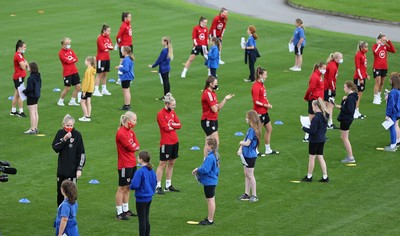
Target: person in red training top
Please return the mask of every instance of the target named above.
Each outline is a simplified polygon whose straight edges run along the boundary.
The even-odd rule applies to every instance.
[[[64,37],[61,42],[62,47],[59,53],[59,58],[61,62],[63,68],[64,88],[60,95],[60,97],[57,103],[58,106],[64,106],[64,99],[68,91],[71,89],[71,85],[76,87],[72,94],[71,99],[68,105],[73,106],[79,106],[79,103],[76,102],[77,95],[81,88],[81,83],[80,78],[76,64],[78,62],[78,58],[75,53],[71,48],[71,39],[67,37]]]
[[[315,114],[313,110],[312,103],[313,101],[318,99],[319,98],[323,99],[324,95],[324,85],[323,76],[326,72],[326,65],[324,62],[320,62],[315,64],[313,68],[313,72],[311,75],[309,82],[309,86],[304,97],[304,98],[308,103],[308,111],[310,123],[313,118],[314,118]],[[309,135],[306,131],[303,141],[304,142],[308,142]]]
[[[210,28],[210,35],[215,37],[218,38],[220,42],[219,47],[219,51],[220,57],[219,64],[225,64],[225,62],[221,60],[222,41],[223,35],[225,31],[226,26],[228,19],[228,11],[225,7],[221,8],[219,15],[218,15],[213,19],[212,24]]]
[[[216,139],[218,145],[219,145],[218,124],[218,114],[225,104],[227,100],[231,99],[235,94],[230,94],[226,95],[221,103],[218,103],[217,97],[215,91],[218,87],[218,81],[215,77],[209,76],[205,84],[201,99],[202,105],[202,111],[201,124],[202,128],[206,135],[206,139],[208,138],[212,138]]]
[[[96,69],[95,88],[93,95],[94,96],[112,95],[107,89],[106,86],[106,76],[110,69],[110,56],[109,51],[114,49],[112,42],[110,38],[111,28],[107,25],[103,25],[101,30],[101,34],[97,37],[97,53],[96,58],[97,62]],[[102,84],[102,90],[100,94],[99,87],[100,79]]]
[[[157,120],[160,131],[160,160],[159,165],[156,172],[157,178],[156,194],[164,194],[164,191],[178,192],[180,191],[172,186],[172,176],[174,164],[176,160],[179,156],[178,154],[179,150],[179,142],[176,130],[181,128],[181,124],[179,119],[174,110],[176,106],[176,102],[174,98],[171,93],[167,93],[164,97],[165,106],[158,112],[157,116]],[[166,167],[166,183],[165,188],[163,191],[161,184],[163,173]]]
[[[358,94],[358,98],[356,106],[356,109],[354,113],[354,118],[364,119],[366,116],[360,113],[359,110],[359,106],[362,96],[363,92],[365,89],[366,83],[366,79],[370,80],[370,76],[367,73],[367,59],[366,54],[368,51],[368,43],[364,41],[359,41],[358,45],[358,49],[357,51],[354,59],[355,65],[354,82],[357,86]]]
[[[373,70],[373,78],[375,79],[373,104],[378,104],[378,105],[382,103],[381,94],[385,80],[388,71],[387,52],[395,53],[396,49],[390,40],[384,34],[380,33],[377,37],[376,43],[372,47],[374,57]]]
[[[267,98],[267,95],[264,83],[267,77],[267,71],[259,66],[256,70],[256,80],[253,85],[251,91],[253,103],[253,110],[255,110],[259,116],[262,123],[266,130],[264,136],[265,150],[265,154],[260,155],[263,156],[273,154],[279,154],[279,151],[272,150],[270,147],[270,142],[272,131],[272,126],[270,120],[269,114],[268,113],[268,109],[272,109],[272,104],[270,104]],[[258,155],[258,149],[257,152]]]
[[[135,134],[133,130],[137,122],[137,118],[136,114],[130,111],[128,111],[120,117],[120,126],[117,132],[116,137],[116,143],[118,155],[118,163],[119,185],[116,195],[116,207],[117,211],[116,220],[128,220],[127,216],[132,216],[136,215],[129,209],[129,188],[133,177],[136,170],[136,161],[135,152],[139,150],[140,146]]]
[[[132,39],[131,17],[131,14],[128,12],[122,12],[121,20],[122,22],[117,35],[116,36],[116,45],[119,49],[120,63],[121,64],[124,57],[122,54],[122,48],[123,46],[127,46],[131,48],[131,52],[133,52]],[[120,85],[120,79],[119,77],[116,83]]]
[[[328,129],[339,129],[333,123],[332,119],[333,115],[333,111],[335,98],[336,94],[336,83],[337,81],[339,64],[343,63],[343,57],[342,53],[338,52],[333,52],[335,53],[331,53],[327,59],[327,63],[326,72],[324,75],[324,97],[325,105],[327,109],[330,116],[328,120]]]
[[[15,51],[13,62],[14,60],[14,72],[13,76],[14,88],[14,93],[12,101],[12,108],[10,114],[12,116],[26,117],[25,113],[23,111],[23,102],[19,95],[18,88],[20,85],[24,83],[24,79],[26,76],[26,70],[29,70],[29,65],[25,58],[24,59],[24,54],[26,50],[26,44],[22,40],[18,40],[16,44],[16,53]],[[16,108],[18,104],[19,112],[18,110],[18,113]]]
[[[181,74],[181,77],[184,78],[186,77],[186,73],[196,56],[200,54],[207,59],[208,47],[208,38],[207,19],[204,17],[200,17],[199,22],[199,24],[194,27],[192,33],[193,46],[190,57],[189,58],[185,64],[184,68]]]

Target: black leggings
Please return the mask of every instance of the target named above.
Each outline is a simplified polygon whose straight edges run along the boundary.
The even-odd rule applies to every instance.
[[[149,236],[150,234],[150,227],[149,216],[151,201],[149,202],[136,202],[136,210],[138,215],[139,225],[139,236]]]
[[[161,73],[160,72],[163,83],[164,91],[164,95],[165,95],[170,92],[169,74],[169,72],[164,72],[166,73]]]
[[[251,60],[253,59],[249,56],[248,64],[250,72],[249,78],[247,78],[251,81],[254,81],[255,79],[255,70],[254,66],[255,64],[255,60]]]

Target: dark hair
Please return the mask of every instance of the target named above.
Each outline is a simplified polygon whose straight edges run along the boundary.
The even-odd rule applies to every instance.
[[[39,73],[39,69],[37,64],[36,62],[33,62],[29,63],[30,72],[33,73]]]
[[[64,193],[67,197],[70,204],[74,204],[76,202],[77,198],[77,189],[75,183],[70,180],[67,179],[63,181],[61,185],[61,189],[62,189]]]
[[[212,83],[216,80],[218,79],[212,76],[208,76],[208,77],[205,84],[204,90],[208,88],[210,85]]]
[[[15,50],[17,53],[18,49],[19,48],[21,47],[26,43],[21,40],[18,40],[16,44],[16,50]]]
[[[121,21],[124,22],[125,21],[125,17],[126,19],[130,13],[128,12],[122,12],[122,14],[121,18],[122,16]]]
[[[227,12],[228,11],[227,8],[223,7],[222,7],[219,14],[221,17],[221,15],[225,10]],[[224,20],[225,24],[227,21],[227,17],[225,17]]]
[[[395,89],[399,90],[400,88],[400,74],[397,72],[392,72],[390,75],[390,79],[392,82],[392,88]]]
[[[220,39],[214,36],[211,36],[211,42],[212,42],[217,46],[219,47],[220,45]]]
[[[150,170],[152,170],[152,164],[150,163],[150,159],[151,159],[150,155],[148,151],[141,151],[139,154],[139,158],[143,160],[146,164],[147,168]]]
[[[256,27],[254,25],[250,25],[248,28],[254,39],[256,40],[258,37],[256,33]]]
[[[105,31],[109,28],[110,28],[108,25],[104,24],[102,25],[101,34],[105,33],[103,32]]]
[[[199,26],[201,22],[205,20],[207,20],[207,18],[206,18],[202,16],[201,16],[199,20]]]
[[[387,35],[385,35],[381,33],[379,33],[377,37],[378,40],[386,36]]]
[[[313,72],[317,69],[323,66],[324,65],[326,65],[326,63],[322,61],[318,62],[320,63],[315,63],[313,68]]]
[[[255,80],[258,80],[260,77],[266,70],[262,68],[259,66],[256,68]]]

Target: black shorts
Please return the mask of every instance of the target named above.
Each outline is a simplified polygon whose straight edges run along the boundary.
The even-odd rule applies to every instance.
[[[129,80],[123,80],[125,81],[121,81],[121,87],[124,89],[126,89],[130,87],[130,85],[131,81]]]
[[[73,86],[77,85],[81,83],[79,74],[78,73],[74,73],[76,74],[69,75],[65,77],[64,78],[64,86],[66,87],[70,87],[71,85]]]
[[[39,98],[27,97],[27,103],[28,107],[30,105],[36,105],[38,102]]]
[[[312,155],[323,155],[324,146],[325,142],[321,143],[311,143],[310,141],[309,146],[309,154]]]
[[[266,125],[270,122],[270,118],[268,113],[263,114],[259,115],[261,123],[265,126]]]
[[[124,46],[120,46],[119,49],[119,55],[122,60],[125,56],[122,55],[122,47],[126,47]],[[133,46],[132,45],[128,46],[131,48],[131,52],[133,52]]]
[[[244,167],[249,168],[253,168],[255,167],[256,159],[258,158],[254,157],[256,158],[250,158],[244,157],[245,160],[247,164],[248,165]]]
[[[85,92],[85,96],[82,92],[81,97],[82,100],[86,100],[88,98],[92,97],[92,93],[88,92]]]
[[[20,77],[20,78],[13,80],[15,89],[18,89],[19,86],[24,83],[24,77]]]
[[[209,186],[204,186],[204,191],[206,199],[207,198],[212,198],[216,195],[215,194],[216,185],[207,185]]]
[[[336,94],[336,91],[335,90],[327,89],[328,90],[324,90],[324,101],[329,102],[329,98],[335,98]]]
[[[178,143],[170,145],[162,145],[160,148],[160,161],[165,161],[178,158],[180,156],[178,155],[179,149],[179,141]]]
[[[96,73],[98,73],[109,72],[110,70],[110,60],[98,60],[97,63],[96,69]]]
[[[201,46],[194,46],[192,49],[191,54],[197,55],[202,54],[200,55],[204,56],[203,49],[203,47]],[[207,48],[209,47],[205,46],[207,50],[209,49]]]
[[[349,130],[352,123],[352,121],[341,121],[340,124],[340,130],[344,131],[348,131]]]
[[[312,104],[313,100],[312,101],[308,101],[308,114],[312,114],[311,115],[315,114],[312,108]]]
[[[201,120],[201,125],[206,135],[208,136],[217,131],[218,131],[218,120]]]
[[[299,55],[298,53],[299,51],[299,49],[296,44],[295,47],[294,53],[295,55]],[[300,55],[304,54],[303,53],[304,46],[301,46],[300,49]]]
[[[379,76],[384,77],[388,76],[387,75],[388,70],[386,69],[373,69],[373,78],[375,78]]]
[[[137,167],[136,166],[132,168],[123,168],[120,170],[118,170],[119,182],[119,186],[129,186],[133,178],[134,174],[136,171]]]
[[[366,84],[366,79],[363,79],[363,82],[365,83],[361,84],[359,79],[355,79],[353,80],[354,82],[357,86],[358,93],[359,92],[363,92],[365,90]]]

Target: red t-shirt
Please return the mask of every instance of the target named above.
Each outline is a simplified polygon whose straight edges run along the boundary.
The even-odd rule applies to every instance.
[[[97,43],[97,53],[96,60],[110,60],[109,50],[113,50],[113,46],[110,37],[102,34],[98,36]]]
[[[136,166],[136,164],[135,151],[139,150],[140,147],[134,131],[125,127],[126,126],[121,126],[118,130],[116,136],[116,143],[118,155],[118,170],[121,170],[123,168],[132,168]]]
[[[121,25],[118,33],[116,37],[116,40],[119,46],[131,46],[132,44],[132,31],[130,22],[123,21]]]
[[[316,69],[311,76],[309,82],[309,87],[303,99],[309,101],[316,100],[319,98],[323,99],[324,97],[324,83],[321,77],[322,73],[317,69]]]
[[[78,59],[76,55],[73,50],[69,49],[62,48],[59,53],[59,58],[61,62],[63,69],[63,76],[65,77],[74,74],[78,73],[78,70],[75,64],[77,61],[78,63]]]
[[[333,60],[328,63],[326,68],[326,72],[324,75],[324,90],[328,90],[329,89],[333,91],[337,90],[336,89],[336,84],[338,73],[338,63]]]
[[[14,60],[14,69],[13,80],[17,80],[19,78],[25,78],[26,76],[26,70],[21,68],[19,63],[25,61],[25,59],[22,53],[18,52],[15,52],[13,62]]]
[[[267,96],[265,87],[263,82],[261,81],[257,81],[253,83],[252,90],[251,90],[253,102],[253,110],[254,110],[259,114],[264,114],[268,112],[268,110],[265,106],[264,108],[264,104],[268,104]]]
[[[374,55],[374,59],[373,68],[376,69],[388,69],[387,56],[387,52],[395,53],[397,51],[396,50],[392,43],[388,39],[387,44],[388,45],[375,44],[373,45],[372,50]]]
[[[174,110],[168,111],[167,109],[163,108],[158,112],[157,117],[157,121],[159,126],[161,138],[160,136],[160,146],[165,145],[165,144],[170,145],[178,143],[178,137],[176,131],[176,129],[180,129],[181,125],[179,119],[176,114]],[[175,123],[174,125],[171,123]]]
[[[221,15],[217,15],[213,20],[210,30],[210,34],[213,36],[217,37],[222,38],[224,33],[227,21],[227,18],[221,17]]]
[[[204,28],[199,25],[198,25],[194,27],[192,33],[192,37],[194,44],[194,46],[208,46],[208,31],[207,27],[204,27]]]
[[[201,120],[218,120],[218,112],[213,112],[211,109],[212,106],[217,105],[218,105],[217,97],[215,92],[208,89],[205,89],[202,94],[201,100],[202,102],[202,116]]]
[[[367,58],[364,52],[358,51],[356,54],[354,59],[355,63],[355,68],[354,79],[358,79],[363,80],[368,77],[367,70]]]

